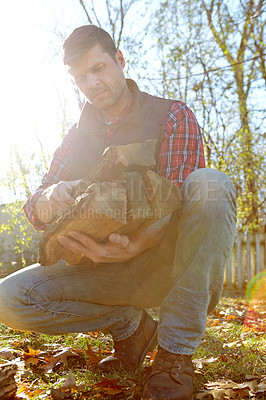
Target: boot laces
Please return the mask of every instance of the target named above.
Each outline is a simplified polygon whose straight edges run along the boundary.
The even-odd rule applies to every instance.
[[[114,342],[115,357],[116,356],[118,358],[122,358],[125,354],[126,349],[126,345],[123,343],[122,342],[124,341],[120,341],[118,342]]]
[[[164,350],[163,351],[159,350],[158,354],[155,360],[154,369],[156,371],[158,371],[170,373],[176,376],[177,377],[178,376],[178,372],[182,367],[181,365],[183,361],[183,355],[172,354]]]

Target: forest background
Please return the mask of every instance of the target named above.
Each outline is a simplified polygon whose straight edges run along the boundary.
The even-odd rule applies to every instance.
[[[0,252],[5,250],[5,235],[12,236],[12,249],[15,261],[26,265],[33,261],[32,254],[36,255],[40,233],[33,230],[21,212],[22,203],[35,190],[48,167],[52,154],[76,119],[85,101],[65,71],[61,58],[61,46],[64,39],[75,27],[89,23],[97,24],[108,31],[124,54],[126,61],[126,76],[136,80],[141,89],[155,95],[182,100],[194,111],[202,129],[207,166],[219,169],[229,175],[236,188],[238,209],[238,231],[265,232],[266,196],[265,140],[266,136],[265,111],[266,98],[265,1],[261,0],[170,0],[166,1],[152,0],[69,0],[65,1],[57,0],[57,13],[50,11],[54,18],[39,28],[44,31],[43,40],[46,44],[46,51],[40,46],[43,72],[53,66],[56,72],[51,79],[54,85],[46,99],[46,105],[40,102],[42,95],[42,75],[33,76],[32,82],[25,82],[25,91],[21,103],[15,101],[18,95],[16,78],[23,79],[22,68],[34,70],[35,66],[27,66],[27,56],[23,56],[23,48],[13,47],[18,56],[14,67],[5,56],[6,71],[14,68],[13,79],[7,80],[13,101],[2,100],[6,109],[12,109],[14,121],[19,118],[19,109],[26,104],[35,121],[32,126],[23,126],[23,117],[19,122],[21,128],[14,128],[19,134],[20,140],[13,139],[8,145],[9,158],[2,157],[1,176],[1,212],[7,216],[0,228]],[[38,121],[39,108],[47,106],[45,121]],[[8,134],[4,124],[2,141],[7,140]],[[66,19],[66,5],[71,16]],[[26,146],[20,143],[25,136]],[[14,123],[9,117],[8,127]],[[7,72],[0,77],[6,80]],[[36,91],[30,89],[30,84],[35,87]],[[5,47],[9,38],[5,36]],[[10,8],[16,3],[11,0]],[[14,7],[12,13],[19,12]],[[10,26],[10,36],[14,27]],[[28,136],[23,135],[27,129]]]

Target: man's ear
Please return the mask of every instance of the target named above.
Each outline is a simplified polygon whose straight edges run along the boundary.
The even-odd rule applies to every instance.
[[[115,57],[117,62],[121,67],[123,70],[125,66],[125,60],[123,55],[121,51],[119,50],[117,50]]]

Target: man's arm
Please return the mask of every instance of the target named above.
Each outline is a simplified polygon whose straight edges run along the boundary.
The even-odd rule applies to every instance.
[[[162,143],[159,156],[158,174],[170,180],[179,187],[183,182],[190,173],[197,169],[205,167],[204,153],[200,128],[198,123],[192,111],[182,102],[175,102],[171,108],[165,119],[162,132]],[[169,223],[171,216],[170,214],[130,237],[114,233],[109,236],[109,241],[105,244],[96,243],[95,241],[85,235],[78,232],[70,232],[69,237],[59,237],[60,243],[77,254],[82,254],[98,263],[104,262],[109,263],[126,261],[147,250],[160,244]]]
[[[47,192],[51,186],[60,182],[69,180],[71,173],[70,153],[69,140],[69,133],[64,138],[61,145],[55,152],[48,172],[43,177],[41,186],[28,199],[23,208],[25,215],[34,228],[38,230],[46,230],[48,221],[44,215],[49,215],[49,209],[43,211],[43,218],[40,214],[40,206],[41,201],[44,204],[47,198]],[[38,210],[35,209],[37,202],[39,203]]]
[[[202,140],[201,130],[196,118],[192,111],[182,101],[177,101],[172,106],[169,112],[166,116],[163,127],[162,136],[162,142],[159,155],[158,172],[159,175],[168,179],[174,184],[180,187],[189,174],[195,170],[205,167],[204,150]]]

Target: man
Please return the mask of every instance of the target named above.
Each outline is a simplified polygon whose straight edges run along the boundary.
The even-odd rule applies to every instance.
[[[83,110],[78,124],[73,127],[55,153],[50,169],[43,179],[42,184],[26,203],[24,209],[28,218],[37,229],[44,229],[74,201],[71,195],[72,190],[86,173],[99,159],[104,149],[110,145],[121,145],[158,138],[157,172],[181,188],[182,206],[174,213],[163,218],[129,237],[112,232],[105,244],[97,243],[91,238],[79,232],[74,231],[58,239],[63,246],[94,261],[97,265],[68,266],[62,260],[54,266],[45,267],[35,264],[8,277],[0,284],[0,320],[10,327],[50,334],[99,330],[105,333],[111,333],[114,340],[115,354],[101,361],[98,367],[104,371],[123,368],[135,368],[141,366],[147,352],[152,350],[158,342],[158,350],[153,370],[144,387],[143,399],[192,399],[193,387],[193,369],[191,359],[205,332],[207,313],[213,309],[218,302],[222,287],[224,267],[234,241],[236,214],[234,188],[225,174],[205,167],[200,129],[196,119],[191,110],[182,102],[158,98],[141,92],[133,81],[125,79],[123,72],[125,61],[121,52],[117,50],[111,37],[103,30],[93,25],[88,25],[76,29],[64,42],[64,61],[76,83],[88,100]],[[159,323],[150,316],[144,308],[160,306]]]

